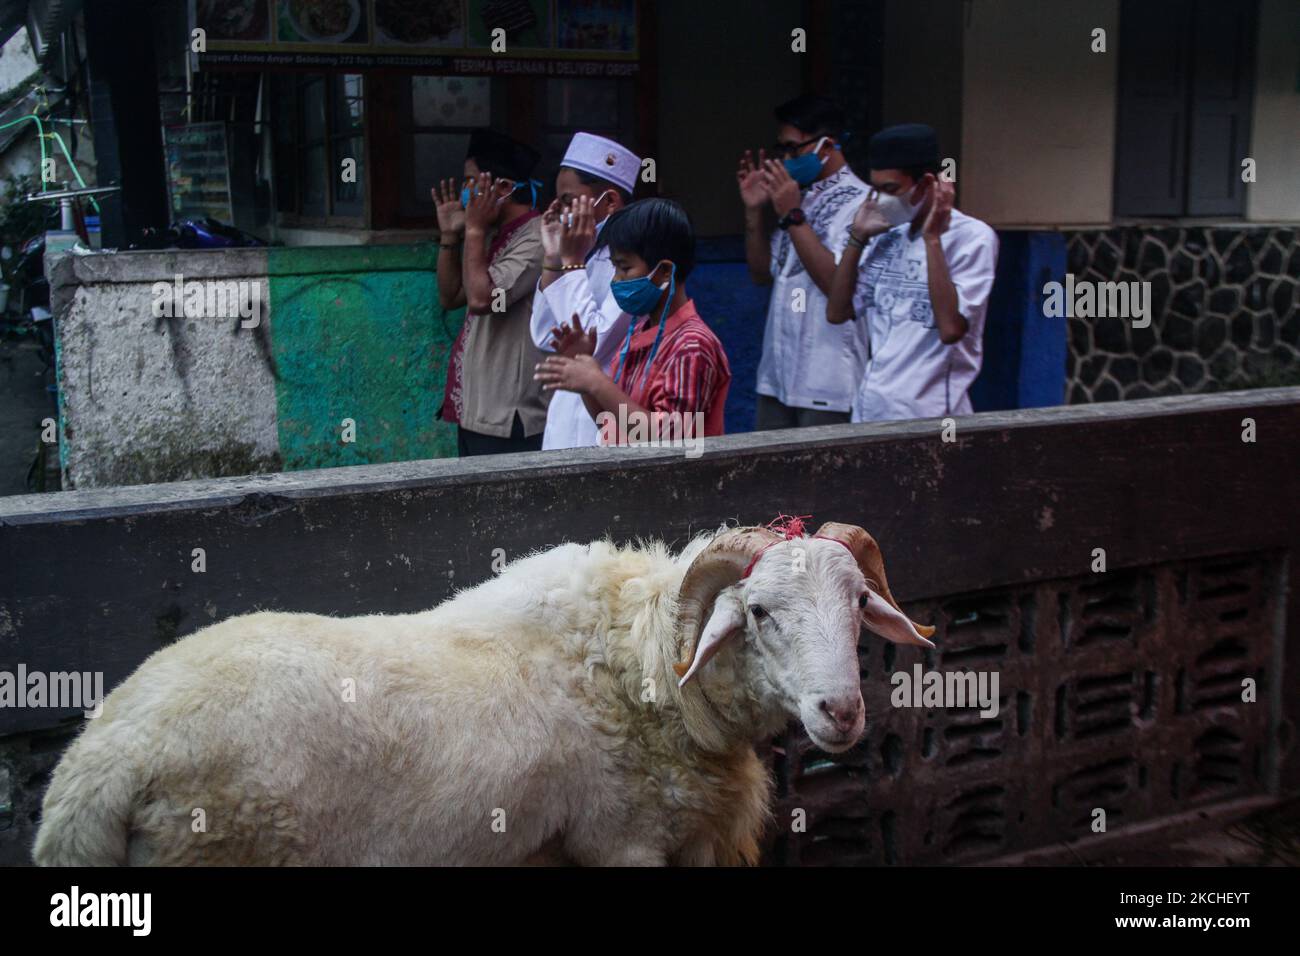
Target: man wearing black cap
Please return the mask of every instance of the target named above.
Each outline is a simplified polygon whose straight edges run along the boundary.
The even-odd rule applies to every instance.
[[[760,151],[757,163],[749,151],[742,156],[737,175],[740,195],[745,208],[746,257],[753,282],[772,286],[756,383],[757,399],[756,430],[846,422],[866,358],[865,338],[856,327],[833,327],[825,321],[826,295],[855,210],[868,194],[868,186],[852,172],[839,149],[845,123],[843,110],[831,99],[806,93],[775,108],[777,126],[773,160]]]
[[[477,130],[471,137],[463,169],[463,188],[450,178],[433,187],[440,233],[438,267],[439,300],[444,310],[468,306],[465,323],[453,348],[440,418],[457,424],[460,456],[540,449],[549,400],[531,374],[543,355],[534,345],[529,330],[533,294],[542,270],[543,251],[536,198],[539,184],[530,178],[540,156],[535,150],[493,130]]]
[[[906,124],[883,129],[868,143],[872,191],[855,214],[843,255],[832,280],[826,316],[833,325],[855,320],[866,324],[870,353],[853,405],[853,422],[935,417],[972,413],[968,390],[981,368],[983,327],[996,266],[998,239],[991,227],[953,208],[954,186],[939,178],[940,156],[935,130],[922,124]]]

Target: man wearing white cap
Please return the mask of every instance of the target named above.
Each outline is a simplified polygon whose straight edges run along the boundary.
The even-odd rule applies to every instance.
[[[542,218],[542,238],[544,250],[543,271],[533,303],[530,331],[537,348],[569,354],[580,351],[593,354],[602,367],[607,366],[625,336],[632,318],[620,309],[609,290],[614,271],[608,247],[591,252],[600,227],[610,215],[630,202],[641,165],[640,158],[613,140],[581,132],[574,135],[556,176],[556,199]],[[557,390],[549,405],[542,450],[599,445],[599,432],[579,393]]]

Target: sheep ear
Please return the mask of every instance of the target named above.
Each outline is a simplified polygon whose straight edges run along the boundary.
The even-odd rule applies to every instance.
[[[878,635],[894,643],[916,645],[932,648],[936,646],[927,638],[934,633],[934,627],[918,625],[872,590],[868,589],[868,604],[862,613],[863,621],[868,628]]]
[[[727,640],[737,634],[745,626],[745,614],[738,601],[728,596],[722,596],[717,599],[713,610],[701,634],[693,660],[679,681],[679,687],[684,686],[697,672],[706,663],[722,648]]]

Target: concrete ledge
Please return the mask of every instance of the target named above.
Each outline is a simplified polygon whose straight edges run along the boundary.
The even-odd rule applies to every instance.
[[[343,273],[436,270],[436,247],[430,243],[380,246],[279,247],[275,246],[242,249],[196,250],[137,250],[61,257],[52,272],[52,285],[170,281],[177,273],[190,280]]]
[[[152,250],[118,251],[86,255],[65,255],[57,261],[51,273],[51,291],[63,286],[108,283],[129,283],[171,281],[177,273],[189,280],[228,278],[246,278],[266,274],[267,248],[218,250]]]
[[[24,524],[52,516],[62,519],[73,512],[81,518],[209,506],[239,501],[247,495],[268,494],[291,498],[389,491],[450,483],[463,484],[530,478],[543,474],[582,471],[597,474],[620,470],[630,465],[688,465],[682,448],[636,446],[523,453],[468,459],[440,459],[62,492],[0,497],[0,526]],[[1136,401],[982,413],[956,418],[957,448],[969,437],[1008,430],[1049,429],[1123,421],[1129,422],[1219,412],[1241,412],[1244,417],[1253,409],[1281,409],[1300,404],[1300,387],[1156,398]],[[728,435],[706,439],[698,461],[708,462],[726,458],[846,449],[905,440],[934,440],[940,445],[941,418],[894,422],[838,425]]]
[[[1075,838],[1055,844],[980,862],[977,866],[1016,866],[1103,865],[1105,857],[1136,847],[1160,843],[1166,846],[1181,837],[1204,834],[1208,826],[1221,827],[1259,813],[1275,809],[1286,802],[1270,795],[1244,798],[1118,828],[1084,838]]]

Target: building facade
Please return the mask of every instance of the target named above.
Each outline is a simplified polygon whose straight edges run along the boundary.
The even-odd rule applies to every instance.
[[[312,354],[320,375],[248,382],[249,393],[276,397],[258,421],[279,423],[256,444],[276,448],[285,468],[449,454],[450,426],[419,420],[431,403],[402,396],[439,392],[461,315],[436,308],[436,277],[416,275],[437,233],[429,189],[438,178],[457,177],[470,131],[490,125],[540,147],[541,202],[548,201],[556,165],[571,134],[581,128],[617,138],[650,161],[637,194],[673,196],[688,208],[702,242],[690,292],[729,350],[733,371],[727,431],[752,427],[755,374],[768,292],[746,278],[734,173],[740,153],[772,141],[772,107],[806,89],[834,95],[850,116],[845,154],[863,176],[865,140],[884,124],[920,121],[934,126],[954,171],[959,207],[999,230],[1002,252],[986,336],[986,363],[972,394],[977,411],[1294,383],[1300,373],[1300,7],[1290,0],[1084,0],[1066,5],[1026,0],[810,0],[737,5],[617,0],[415,4],[370,0],[304,5],[282,0],[107,0],[87,5],[30,3],[44,42],[33,44],[48,71],[72,81],[94,150],[86,181],[121,184],[122,194],[102,201],[104,246],[122,248],[179,218],[213,216],[288,251],[265,255],[267,274],[242,277],[266,289],[265,355]],[[155,366],[161,401],[179,403],[161,418],[188,424],[166,440],[203,443],[222,430],[202,424],[217,413],[185,383],[183,326],[174,324],[122,351],[120,373]],[[1147,315],[1050,314],[1046,289],[1065,282],[1139,288]],[[338,422],[359,408],[377,416],[366,450],[337,442]],[[59,301],[77,304],[78,321],[98,321],[97,288],[75,285]],[[246,457],[196,446],[182,477]],[[164,282],[174,263],[164,257],[114,272]],[[148,301],[147,286],[115,292],[116,301]],[[345,261],[323,253],[330,246],[363,247]],[[67,419],[104,411],[64,405]]]

